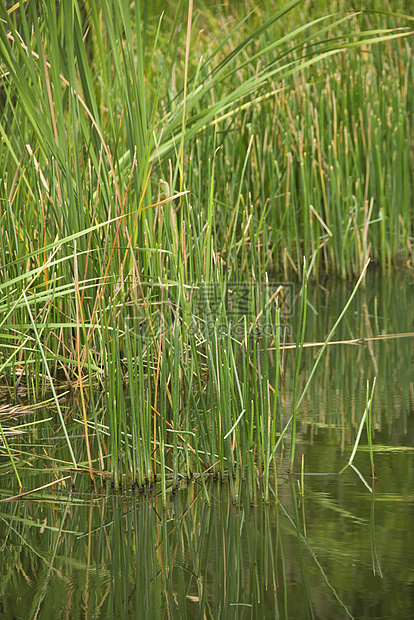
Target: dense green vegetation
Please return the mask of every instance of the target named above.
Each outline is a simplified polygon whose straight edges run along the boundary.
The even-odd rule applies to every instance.
[[[381,12],[345,13],[346,3],[339,2],[333,15],[294,0],[274,13],[270,1],[259,7],[247,2],[236,10],[227,4],[200,9],[179,1],[164,14],[136,9],[124,0],[74,1],[57,4],[39,1],[0,7],[1,112],[0,125],[0,379],[12,399],[22,387],[33,402],[51,390],[73,467],[82,466],[71,444],[57,393],[69,387],[81,390],[89,472],[109,472],[117,485],[126,475],[141,486],[160,474],[165,488],[166,474],[230,473],[240,477],[264,470],[266,483],[283,428],[278,414],[279,350],[292,310],[277,282],[301,279],[302,298],[297,345],[304,341],[307,276],[319,279],[326,273],[356,280],[370,257],[385,270],[398,262],[412,267],[413,103],[409,90],[414,78],[409,16]],[[293,420],[301,397],[294,381]],[[18,478],[18,460],[11,449],[6,455],[14,464]],[[293,366],[298,377],[300,346]],[[92,443],[87,434],[92,428],[96,434]],[[272,357],[261,353],[273,347]]]

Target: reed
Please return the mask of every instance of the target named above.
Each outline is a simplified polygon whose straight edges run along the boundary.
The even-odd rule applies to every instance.
[[[376,381],[376,377],[374,379],[370,395],[369,392],[369,384],[367,384],[366,406],[361,420],[355,440],[355,443],[351,454],[347,464],[340,472],[341,475],[349,466],[357,473],[367,488],[373,493],[373,488],[370,488],[357,468],[353,464],[353,463],[359,444],[364,426],[366,426],[367,434],[367,440],[371,466],[371,470],[373,485],[375,484],[375,470],[373,457],[372,434],[372,428],[371,415],[372,403]]]
[[[311,16],[298,0],[289,1],[276,13],[255,7],[243,17],[229,7],[198,12],[180,1],[164,14],[151,14],[122,0],[84,3],[73,0],[54,9],[46,2],[0,7],[1,112],[0,123],[0,275],[0,376],[12,399],[20,386],[34,402],[52,390],[72,465],[79,466],[59,404],[59,392],[69,387],[82,393],[82,417],[88,472],[109,473],[117,488],[127,479],[141,487],[153,484],[161,474],[165,499],[168,479],[176,489],[181,476],[203,478],[205,472],[230,479],[236,496],[240,479],[247,476],[253,497],[255,473],[264,473],[266,498],[282,427],[279,417],[279,348],[285,324],[281,293],[272,288],[270,273],[303,278],[302,256],[310,256],[315,278],[328,271],[350,279],[360,273],[370,255],[386,269],[396,261],[412,261],[412,154],[410,150],[413,110],[407,86],[412,67],[411,41],[404,16],[374,12]],[[301,401],[298,393],[299,350],[295,358],[295,412]],[[275,371],[269,364],[267,350],[275,347]],[[102,392],[106,407],[86,404],[94,402]]]

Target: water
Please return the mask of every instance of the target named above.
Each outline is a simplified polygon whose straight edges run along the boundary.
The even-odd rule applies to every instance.
[[[333,345],[329,349],[300,408],[294,476],[287,473],[288,440],[277,464],[278,478],[269,505],[262,503],[259,479],[254,507],[244,486],[239,489],[236,503],[227,483],[209,483],[211,505],[206,504],[200,483],[183,484],[165,507],[157,493],[113,493],[109,487],[90,490],[87,476],[73,476],[74,492],[66,481],[20,500],[0,503],[1,618],[205,618],[242,619],[249,618],[324,619],[341,618],[398,619],[414,617],[414,429],[413,336],[394,340],[373,340],[363,345]],[[357,296],[334,341],[414,330],[414,280],[410,274],[397,273],[391,278],[370,277],[365,292]],[[337,285],[326,292],[320,287],[310,286],[307,341],[320,341],[326,336],[351,290]],[[32,435],[35,451],[46,450],[41,472],[27,447],[27,465],[21,469],[25,489],[71,474],[65,465],[59,473],[56,462],[48,459],[44,430]],[[337,476],[350,457],[366,401],[367,380],[371,387],[374,376],[377,380],[372,413],[376,481],[372,481],[365,431],[351,468]],[[287,359],[283,416],[289,418],[292,379]],[[304,354],[301,384],[303,388],[317,351],[309,348]],[[3,472],[0,497],[9,497],[13,477]]]

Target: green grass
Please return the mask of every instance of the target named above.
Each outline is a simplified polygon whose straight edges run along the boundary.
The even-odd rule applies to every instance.
[[[201,10],[179,1],[164,14],[137,11],[123,0],[84,3],[72,0],[53,10],[47,1],[0,8],[1,115],[0,120],[0,378],[11,400],[22,386],[28,399],[36,402],[51,390],[74,468],[86,463],[91,477],[109,471],[116,487],[129,479],[141,487],[164,480],[210,473],[236,481],[247,476],[253,494],[253,477],[263,471],[267,498],[275,453],[284,432],[278,414],[279,346],[287,326],[281,293],[272,288],[274,280],[303,278],[303,255],[313,264],[308,277],[319,279],[325,272],[352,279],[361,273],[369,257],[385,270],[397,263],[412,264],[413,106],[409,86],[413,79],[411,17],[381,12],[347,13],[343,2],[331,16],[298,1],[287,2],[277,13],[247,2],[239,12],[227,5]],[[76,458],[59,404],[59,389],[80,390],[87,456]],[[301,400],[296,379],[291,462],[294,458],[295,414]],[[266,351],[275,346],[276,364],[270,365]],[[236,312],[236,294],[242,295],[243,311]],[[302,295],[303,330],[305,326],[306,295]],[[294,363],[298,376],[300,346]],[[105,405],[94,405],[99,392]]]

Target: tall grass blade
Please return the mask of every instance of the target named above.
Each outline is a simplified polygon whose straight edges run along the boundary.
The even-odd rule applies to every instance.
[[[300,310],[300,318],[296,344],[295,357],[294,379],[293,396],[292,430],[291,435],[290,462],[290,472],[292,472],[295,452],[296,428],[296,423],[297,409],[300,403],[297,404],[298,389],[300,366],[302,356],[306,325],[307,297],[307,278],[308,278],[305,259],[304,261],[303,270],[303,281],[301,293]]]

